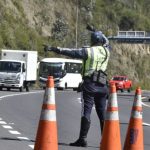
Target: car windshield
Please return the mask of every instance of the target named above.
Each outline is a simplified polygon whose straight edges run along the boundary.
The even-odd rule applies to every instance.
[[[113,79],[111,80],[122,81],[124,80],[124,77],[113,77]]]
[[[21,63],[17,62],[1,61],[0,62],[0,72],[20,72],[21,70]]]

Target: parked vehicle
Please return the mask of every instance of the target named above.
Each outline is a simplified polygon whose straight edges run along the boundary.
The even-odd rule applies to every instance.
[[[57,58],[45,58],[40,62],[39,67],[39,78],[40,86],[43,88],[45,88],[48,75],[49,76],[53,76],[54,80],[55,86],[58,90],[64,90],[62,89],[72,88],[75,90],[76,90],[79,84],[82,80],[81,72],[82,62],[83,61],[71,59]]]
[[[109,81],[110,85],[111,83],[115,83],[116,87],[116,90],[121,90],[121,92],[125,92],[123,91],[126,90],[129,92],[131,91],[132,85],[132,81],[127,78],[129,77],[125,76],[115,76]]]
[[[29,91],[29,87],[31,84],[36,82],[37,76],[37,51],[32,51],[14,50],[10,50],[2,49],[1,51],[0,70],[0,90],[3,90],[3,88],[7,88],[8,92],[11,89],[16,88],[20,90],[21,93],[25,87],[26,91]]]

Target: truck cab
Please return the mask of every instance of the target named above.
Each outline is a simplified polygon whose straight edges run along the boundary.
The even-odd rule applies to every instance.
[[[3,50],[1,51],[0,70],[0,90],[4,90],[2,89],[5,88],[9,91],[11,89],[17,88],[21,93],[23,90],[24,87],[27,91],[29,91],[29,87],[31,84],[36,82],[37,74],[37,52],[35,51],[14,50]]]
[[[19,89],[21,92],[23,87],[22,87],[26,72],[25,71],[25,66],[26,66],[25,62],[21,61],[7,60],[0,60],[0,90],[1,90],[5,87],[9,92],[10,88],[19,88]]]

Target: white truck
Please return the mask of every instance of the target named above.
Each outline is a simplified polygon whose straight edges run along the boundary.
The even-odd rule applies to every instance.
[[[37,78],[37,59],[38,55],[37,51],[33,51],[17,50],[10,50],[2,49],[1,51],[0,70],[0,90],[4,90],[2,89],[5,88],[9,91],[11,89],[15,89],[13,88],[19,89],[20,92],[22,92],[25,87],[26,91],[29,91],[29,87],[31,84],[36,82]]]

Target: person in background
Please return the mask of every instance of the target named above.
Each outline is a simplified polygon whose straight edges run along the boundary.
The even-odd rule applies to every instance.
[[[67,48],[53,47],[45,45],[44,50],[47,51],[51,51],[64,55],[69,56],[72,58],[82,59],[83,63],[82,70],[82,75],[83,81],[81,86],[80,84],[81,96],[82,106],[81,117],[81,121],[79,137],[75,142],[71,143],[70,142],[70,146],[85,147],[87,147],[87,140],[86,140],[89,129],[90,128],[91,118],[90,118],[93,105],[95,104],[95,108],[99,119],[101,131],[101,135],[102,134],[105,116],[106,103],[108,95],[109,90],[107,84],[107,76],[106,72],[108,61],[110,56],[109,47],[109,42],[105,35],[100,31],[92,31],[91,34],[91,46],[89,47],[85,47],[77,49],[78,48]]]

